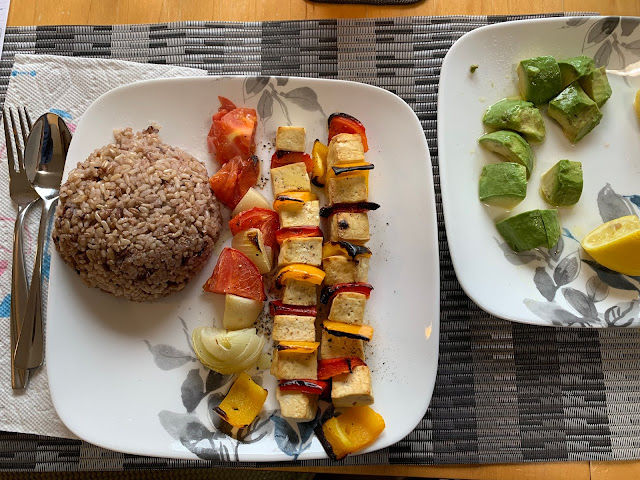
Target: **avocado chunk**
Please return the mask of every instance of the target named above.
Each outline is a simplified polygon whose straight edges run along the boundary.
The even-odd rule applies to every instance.
[[[488,204],[506,208],[513,208],[525,198],[527,185],[526,174],[526,168],[518,163],[506,162],[504,163],[484,165],[479,181],[479,196],[480,200]]]
[[[562,89],[562,81],[561,72],[558,64],[554,57],[550,56],[540,56],[520,61],[517,68],[517,72],[519,80],[519,89],[521,94],[524,99],[535,104],[541,104],[546,103],[559,94]]]
[[[564,159],[558,162],[550,169],[542,175],[541,182],[541,195],[546,202],[554,206],[561,206],[563,207],[575,205],[579,200],[583,189],[583,172],[581,162]]]
[[[560,238],[561,230],[559,215],[557,209],[550,209],[548,210],[534,210],[515,215],[496,223],[496,228],[506,242],[514,252],[521,252],[540,247],[553,248]]]
[[[581,78],[595,69],[596,67],[594,60],[586,56],[583,55],[574,57],[558,61],[562,79],[562,89],[566,88],[568,85]]]
[[[540,112],[531,102],[527,102],[519,99],[510,99],[506,98],[499,101],[488,108],[483,117],[483,124],[488,127],[496,129],[503,129],[512,130],[521,133],[528,141],[536,143],[543,142],[545,135],[545,126]]]
[[[583,90],[578,84],[574,83],[568,87],[549,103],[548,113],[550,117],[556,120],[562,126],[565,136],[573,143],[577,143],[600,123],[602,115],[597,105]]]
[[[612,91],[606,72],[605,67],[601,67],[601,68],[594,70],[583,77],[579,82],[585,93],[596,103],[598,107],[602,107],[611,96],[612,95]]]
[[[532,149],[526,141],[516,132],[505,130],[500,130],[486,134],[479,138],[478,142],[485,149],[503,156],[507,161],[517,163],[523,165],[526,169],[526,178],[529,178],[534,166],[534,158]]]

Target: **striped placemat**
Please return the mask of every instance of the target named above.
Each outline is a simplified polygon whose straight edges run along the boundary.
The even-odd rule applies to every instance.
[[[15,53],[36,53],[113,58],[205,68],[212,74],[249,74],[307,76],[361,81],[385,88],[401,96],[417,113],[431,148],[438,210],[441,275],[441,352],[437,383],[430,409],[418,426],[406,439],[380,452],[347,459],[347,464],[377,463],[408,464],[499,463],[534,461],[640,459],[640,330],[557,329],[527,326],[499,320],[483,312],[465,296],[456,279],[446,243],[439,188],[436,110],[440,64],[450,46],[465,33],[481,26],[525,17],[479,17],[414,17],[393,19],[335,20],[246,23],[194,22],[147,25],[22,27],[8,28],[0,68],[0,99],[4,98]],[[78,441],[0,432],[0,469],[47,470],[118,470],[122,469],[208,467],[214,463],[146,458],[112,452]],[[321,465],[327,462],[313,461],[307,465]]]

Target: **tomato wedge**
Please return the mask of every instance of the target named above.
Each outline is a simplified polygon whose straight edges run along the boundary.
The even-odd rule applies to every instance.
[[[276,240],[276,232],[279,228],[279,216],[275,211],[265,208],[255,207],[239,214],[230,220],[229,224],[232,234],[236,235],[238,232],[252,228],[257,228],[262,232],[264,244],[273,248],[277,245]]]
[[[223,204],[233,210],[251,187],[256,184],[260,171],[260,166],[258,157],[254,156],[244,159],[238,155],[222,166],[220,170],[209,179],[210,186],[216,196]]]
[[[319,380],[327,380],[335,376],[345,373],[352,373],[354,367],[365,365],[367,364],[361,359],[357,357],[339,357],[341,358],[322,359],[318,360],[318,364],[317,375]]]
[[[227,112],[231,111],[237,108],[235,104],[230,100],[225,97],[219,96],[218,97],[218,98],[221,104],[219,110],[224,110]]]
[[[352,116],[344,113],[334,113],[329,116],[328,123],[329,134],[328,137],[328,143],[336,135],[340,133],[357,134],[361,136],[365,153],[368,151],[368,144],[364,125],[359,120]]]
[[[367,283],[344,283],[340,284],[336,284],[329,286],[325,286],[322,290],[320,297],[320,302],[327,305],[338,293],[349,292],[364,294],[368,299],[370,297],[370,293],[373,289],[373,286]]]
[[[255,109],[243,108],[238,108],[229,100],[223,97],[218,97],[221,103],[219,110],[212,118],[212,125],[207,137],[207,142],[210,153],[215,151],[217,161],[222,165],[239,155],[243,159],[249,158],[255,152],[255,132],[257,124],[257,114]]]
[[[271,300],[269,308],[271,316],[280,315],[287,315],[306,316],[317,317],[317,306],[296,306],[283,304],[282,300],[277,300],[272,302]]]
[[[296,237],[322,237],[323,235],[322,230],[318,227],[289,227],[285,228],[282,228],[276,231],[276,239],[278,244],[282,244],[286,239]]]
[[[278,150],[272,156],[270,169],[276,168],[295,163],[304,162],[305,164],[308,175],[314,172],[314,163],[310,155],[305,153],[280,150]]]
[[[214,293],[225,294],[229,293],[246,298],[264,301],[266,297],[264,292],[262,276],[257,268],[250,259],[240,252],[231,248],[224,248],[213,271],[212,275],[203,286],[204,290]]]
[[[294,380],[286,380],[280,381],[279,385],[280,391],[298,391],[303,393],[316,394],[320,394],[328,388],[328,382],[320,380],[308,379],[296,379]]]

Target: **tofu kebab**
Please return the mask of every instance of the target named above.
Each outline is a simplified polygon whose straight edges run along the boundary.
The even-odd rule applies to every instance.
[[[368,147],[364,126],[357,119],[345,114],[337,113],[329,116],[329,145],[326,149],[326,171],[324,181],[328,206],[321,208],[320,215],[328,220],[329,240],[323,245],[322,262],[325,273],[320,302],[328,307],[328,318],[322,322],[320,356],[318,363],[318,379],[331,382],[331,407],[325,411],[314,431],[330,458],[338,460],[373,443],[385,428],[384,418],[368,406],[374,402],[370,370],[365,362],[364,342],[372,339],[373,328],[365,323],[365,309],[372,287],[368,282],[369,260],[372,252],[364,245],[370,239],[368,212],[380,206],[368,201],[369,172],[375,167],[364,159]],[[317,140],[313,151],[323,151],[322,145]]]
[[[369,368],[365,362],[363,343],[370,340],[373,334],[373,328],[365,323],[365,306],[373,287],[367,283],[371,252],[364,244],[370,239],[368,211],[378,209],[379,205],[368,201],[368,187],[369,173],[375,166],[365,161],[365,152],[368,148],[364,128],[358,134],[355,128],[341,129],[341,125],[348,123],[362,127],[359,121],[345,114],[333,114],[329,119],[329,142],[326,164],[325,190],[329,206],[321,208],[320,214],[328,220],[329,241],[323,245],[322,263],[325,274],[320,302],[329,306],[328,318],[322,322],[322,331],[318,377],[323,380],[332,380],[331,401],[335,407],[348,407],[369,405],[374,402]]]
[[[364,322],[365,304],[372,288],[367,282],[370,251],[364,244],[369,240],[368,211],[379,207],[368,201],[368,175],[373,166],[364,160],[366,137],[363,133],[331,132],[333,119],[353,118],[337,113],[330,118],[330,140],[328,148],[316,140],[311,157],[301,153],[305,146],[305,130],[300,127],[279,127],[271,173],[275,198],[274,206],[280,217],[281,228],[276,235],[281,248],[278,263],[279,270],[276,281],[283,290],[283,300],[271,303],[271,311],[274,316],[273,339],[276,343],[271,373],[281,381],[276,395],[280,402],[282,416],[299,421],[309,421],[315,417],[318,397],[332,380],[331,400],[336,407],[349,407],[373,404],[370,371],[365,362],[363,343],[371,339],[374,329]],[[323,285],[320,301],[327,306],[328,318],[321,322],[320,357],[318,361],[315,323],[316,313],[317,285]],[[318,199],[311,191],[310,173],[317,186],[325,182],[329,206],[320,209]],[[328,217],[329,241],[323,244],[319,216]],[[284,165],[282,159],[292,156],[284,150],[301,152]]]
[[[279,215],[280,227],[275,236],[280,247],[277,263],[276,285],[282,292],[282,299],[271,302],[270,309],[274,321],[272,335],[275,344],[272,361],[271,372],[280,382],[275,394],[280,404],[282,416],[295,421],[309,421],[315,418],[318,405],[318,398],[328,385],[317,378],[317,351],[319,344],[316,340],[317,290],[326,275],[321,269],[323,236],[320,227],[320,206],[317,196],[311,192],[310,176],[315,172],[311,157],[304,153],[306,142],[306,133],[303,127],[279,127],[276,136],[276,151],[271,160],[271,176],[274,198],[274,208]]]

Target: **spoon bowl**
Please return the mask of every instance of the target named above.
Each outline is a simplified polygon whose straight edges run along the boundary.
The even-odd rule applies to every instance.
[[[28,179],[42,198],[57,198],[61,184],[67,153],[71,139],[71,134],[64,120],[56,114],[47,113],[37,119],[29,136],[25,149],[25,168]]]

